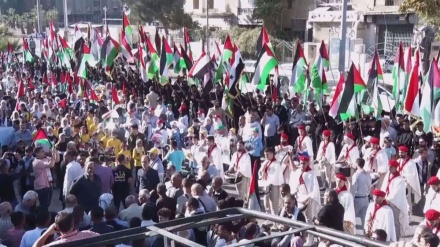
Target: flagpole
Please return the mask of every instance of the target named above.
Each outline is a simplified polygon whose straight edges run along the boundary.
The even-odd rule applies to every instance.
[[[208,0],[206,0],[206,28],[205,32],[206,31],[205,35],[206,45],[207,51],[205,52],[209,55],[208,56],[210,55],[209,49],[210,51],[209,46],[209,11]]]
[[[346,48],[347,28],[347,10],[348,0],[343,0],[342,7],[342,14],[341,27],[340,31],[341,37],[339,55],[339,71],[344,73],[345,76],[345,58]]]

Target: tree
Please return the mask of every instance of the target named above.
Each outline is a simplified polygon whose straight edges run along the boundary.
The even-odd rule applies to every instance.
[[[59,14],[57,9],[53,8],[53,9],[48,10],[45,15],[46,23],[48,26],[50,22],[52,20],[54,24],[55,27],[57,27]]]
[[[0,25],[0,51],[7,51],[8,49],[8,43],[11,44],[14,50],[14,51],[18,51],[21,47],[19,39],[16,39],[11,36],[13,36],[11,32],[9,31],[9,27],[6,25]]]
[[[284,12],[287,8],[287,0],[254,0],[254,4],[255,8],[253,14],[253,18],[257,19],[261,19],[266,27],[270,31],[274,31],[276,27],[280,26]]]
[[[127,5],[131,8],[133,19],[141,24],[141,23],[157,21],[161,22],[166,32],[171,28],[173,29],[185,27],[192,28],[195,24],[190,16],[183,11],[184,0],[127,0]]]
[[[411,12],[415,12],[421,17],[427,21],[430,24],[438,28],[440,25],[440,0],[403,0],[400,6],[400,11],[406,13]]]

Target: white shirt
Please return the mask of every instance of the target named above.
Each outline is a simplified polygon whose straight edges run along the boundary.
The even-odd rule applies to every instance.
[[[76,161],[72,161],[67,165],[63,186],[63,195],[65,196],[67,195],[74,180],[80,176],[84,174],[84,168]]]
[[[275,135],[277,130],[277,128],[280,124],[280,122],[278,116],[274,114],[270,115],[272,116],[266,115],[265,120],[265,121],[261,123],[264,125],[264,136],[267,137],[271,137]]]

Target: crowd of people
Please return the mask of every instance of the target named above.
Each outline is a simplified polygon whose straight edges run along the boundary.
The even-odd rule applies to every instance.
[[[440,162],[440,139],[423,131],[423,122],[415,122],[406,115],[391,113],[379,119],[363,114],[359,120],[337,121],[328,115],[329,105],[323,105],[320,110],[312,101],[306,106],[299,95],[278,97],[258,91],[242,97],[249,100],[238,101],[232,119],[221,106],[223,88],[218,84],[211,95],[203,95],[181,77],[165,89],[151,82],[145,87],[145,93],[133,91],[122,95],[120,104],[116,106],[111,100],[111,87],[102,87],[98,102],[74,93],[65,94],[36,77],[10,69],[2,74],[0,116],[4,128],[14,128],[11,144],[3,144],[0,162],[0,238],[3,245],[11,247],[42,246],[69,242],[134,227],[147,226],[177,218],[193,216],[232,207],[249,207],[249,190],[252,180],[259,180],[261,202],[260,209],[268,213],[355,234],[358,225],[366,237],[386,243],[395,243],[402,239],[414,237],[406,245],[438,247],[440,232],[440,181],[438,173]],[[252,219],[247,219],[212,226],[179,231],[178,235],[203,245],[217,247],[246,242],[281,231],[288,231],[291,227]],[[305,233],[299,233],[245,246],[311,246],[317,244],[337,246],[337,243]],[[118,243],[117,246],[165,246],[163,238],[156,236],[127,243]],[[426,216],[414,234],[410,229],[410,217],[416,208],[422,208]],[[35,135],[42,129],[51,145],[40,145],[34,141]],[[230,195],[223,187],[227,183],[234,185],[238,193]],[[20,81],[25,87],[25,96],[17,98]],[[54,191],[58,192],[59,200],[53,199]],[[52,212],[59,206],[60,212]]]

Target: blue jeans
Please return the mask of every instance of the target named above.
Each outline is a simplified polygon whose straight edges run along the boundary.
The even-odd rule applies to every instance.
[[[52,188],[43,188],[45,189],[35,190],[35,191],[38,195],[39,201],[41,206],[45,207],[45,208],[49,209],[49,207],[51,203],[52,195],[53,193]]]

